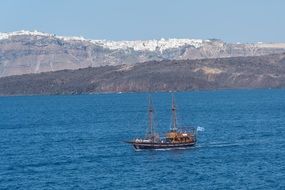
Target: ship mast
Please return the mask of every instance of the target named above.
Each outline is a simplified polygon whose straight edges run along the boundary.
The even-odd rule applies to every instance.
[[[176,131],[177,130],[176,115],[176,109],[174,97],[172,94],[172,120],[171,131]]]
[[[148,133],[148,137],[152,139],[153,139],[154,135],[153,120],[153,111],[154,111],[153,109],[152,100],[150,96],[149,97],[148,115],[148,120],[149,118],[148,125],[148,129],[149,127]]]

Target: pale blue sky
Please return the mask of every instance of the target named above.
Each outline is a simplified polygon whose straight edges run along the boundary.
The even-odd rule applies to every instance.
[[[99,1],[95,0],[0,0],[0,32],[7,32],[19,30],[35,30],[63,35],[83,36],[92,39],[126,40],[145,39],[176,38],[199,38],[203,39],[216,38],[231,42],[255,42],[259,41],[270,42],[285,42],[285,0],[172,0],[103,0]]]

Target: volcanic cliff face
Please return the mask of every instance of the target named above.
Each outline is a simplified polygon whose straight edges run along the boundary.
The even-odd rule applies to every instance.
[[[81,37],[67,37],[38,32],[20,31],[9,33],[0,33],[0,77],[25,74],[30,73],[37,73],[49,71],[54,71],[66,69],[76,69],[90,67],[96,67],[106,65],[132,64],[149,61],[170,60],[197,59],[230,57],[245,56],[254,56],[285,52],[285,44],[265,44],[261,43],[255,44],[232,44],[217,40],[181,39],[168,39],[140,41],[118,41],[96,40],[87,40]]]
[[[270,55],[251,57],[218,58],[214,59],[167,61],[153,61],[144,63],[129,65],[104,66],[93,68],[87,68],[76,70],[67,70],[43,73],[4,77],[0,78],[0,95],[21,95],[44,94],[78,94],[85,93],[104,92],[157,91],[184,91],[206,89],[251,88],[285,88],[285,54]]]

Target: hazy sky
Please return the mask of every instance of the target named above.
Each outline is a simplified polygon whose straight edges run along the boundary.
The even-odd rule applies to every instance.
[[[0,32],[7,32],[19,30],[35,30],[62,35],[84,36],[85,38],[96,39],[123,40],[148,39],[173,38],[199,38],[203,39],[216,38],[231,42],[255,42],[259,41],[270,42],[285,42],[285,0],[103,0],[99,1],[95,0],[0,0]]]

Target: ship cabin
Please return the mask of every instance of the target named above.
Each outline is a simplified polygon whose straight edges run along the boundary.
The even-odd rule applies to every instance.
[[[173,130],[169,131],[166,135],[166,142],[173,143],[184,143],[195,142],[196,138],[195,140],[195,134],[191,132],[187,131],[182,131]]]

